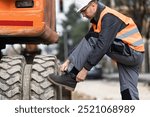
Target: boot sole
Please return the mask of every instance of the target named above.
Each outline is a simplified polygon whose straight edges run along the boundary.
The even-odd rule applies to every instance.
[[[68,90],[73,91],[74,91],[75,88],[70,87],[56,82],[54,81],[50,78],[47,79],[51,81],[49,82],[51,82],[56,85],[59,86],[61,86]]]

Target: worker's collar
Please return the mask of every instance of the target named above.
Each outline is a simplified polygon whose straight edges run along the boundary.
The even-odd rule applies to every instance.
[[[105,7],[105,5],[100,2],[98,4],[97,10],[94,17],[92,18],[90,22],[96,24],[98,23],[100,15],[102,11]]]

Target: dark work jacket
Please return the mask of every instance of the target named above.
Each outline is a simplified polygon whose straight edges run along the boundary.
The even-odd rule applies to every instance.
[[[108,13],[108,14],[105,15],[102,20],[101,32],[99,33],[98,34],[98,39],[95,46],[93,51],[88,58],[88,59],[85,65],[84,66],[85,69],[89,70],[99,62],[102,58],[108,51],[110,49],[111,45],[113,42],[118,32],[126,26],[124,22],[122,21],[117,17],[113,15]],[[91,21],[91,23],[93,23],[97,24],[101,13],[102,11],[105,7],[103,4],[99,4],[94,18]],[[93,32],[93,31],[92,27],[85,37],[86,39],[91,38],[89,37],[93,35],[91,33],[90,36],[86,36],[90,34],[89,33]]]

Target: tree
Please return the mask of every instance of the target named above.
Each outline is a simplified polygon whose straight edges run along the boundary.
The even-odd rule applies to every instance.
[[[65,14],[66,18],[67,19],[62,21],[62,26],[64,30],[63,33],[62,37],[60,37],[61,42],[60,40],[59,45],[59,51],[58,58],[63,61],[64,59],[64,45],[65,45],[64,43],[68,44],[66,45],[68,48],[70,52],[71,50],[82,38],[87,32],[89,28],[89,24],[88,21],[83,21],[80,14],[78,13],[76,13],[75,5],[73,4],[69,7],[69,11]],[[72,41],[72,45],[69,45],[68,41],[69,42]],[[65,42],[63,41],[66,40]],[[66,49],[65,51],[67,51]]]

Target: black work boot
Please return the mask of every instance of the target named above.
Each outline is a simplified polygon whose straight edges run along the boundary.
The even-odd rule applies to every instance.
[[[62,86],[67,89],[73,91],[75,88],[77,83],[76,78],[76,76],[72,73],[66,73],[64,74],[60,76],[61,75],[50,74],[48,80],[56,85],[61,86]]]

